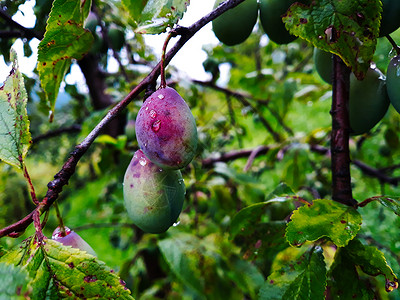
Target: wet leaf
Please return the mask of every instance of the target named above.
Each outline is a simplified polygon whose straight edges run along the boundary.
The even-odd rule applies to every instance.
[[[41,247],[32,239],[18,246],[14,250],[9,252],[0,259],[0,262],[6,262],[28,271],[29,277],[29,282],[28,286],[32,291],[31,299],[44,299],[48,297],[51,299],[57,299],[67,297],[72,297],[76,299],[96,298],[109,299],[133,299],[130,295],[130,291],[124,286],[125,284],[116,274],[95,257],[81,250],[67,246],[49,239],[45,239],[45,244]]]
[[[31,291],[27,287],[29,281],[27,272],[25,269],[19,268],[9,264],[2,262],[4,263],[0,263],[0,299],[25,299],[29,295]]]
[[[268,277],[266,282],[260,290],[259,297],[260,300],[302,299],[306,300],[311,299],[315,300],[324,299],[324,295],[326,283],[326,270],[322,248],[318,246],[306,252],[298,258],[294,260],[289,264],[281,268],[276,270]]]
[[[28,98],[25,88],[23,75],[20,73],[18,65],[16,52],[11,49],[11,60],[14,62],[11,70],[3,85],[0,88],[0,159],[9,164],[22,169],[24,159],[31,144],[31,135],[29,129],[29,122],[26,107]]]
[[[347,206],[331,200],[323,199],[318,199],[313,201],[313,205],[306,205],[301,207],[294,212],[287,227],[286,233],[286,237],[289,243],[294,246],[298,246],[307,241],[315,241],[326,236],[335,244],[340,247],[346,246],[348,242],[354,238],[360,229],[362,220],[361,215],[352,207]]]
[[[166,31],[168,27],[172,28],[183,16],[190,2],[189,0],[148,0],[147,3],[142,12],[138,26],[138,27],[135,31],[142,34],[158,34]]]
[[[72,59],[81,59],[89,50],[93,42],[93,36],[89,30],[83,28],[84,22],[88,15],[91,4],[90,0],[85,1],[65,0],[56,0],[53,4],[47,23],[45,35],[38,47],[38,70],[41,83],[46,95],[46,101],[45,105],[49,108],[50,122],[53,118],[55,105],[61,83],[71,64]]]
[[[358,79],[362,79],[368,69],[376,47],[379,31],[382,8],[381,1],[377,0],[337,0],[333,1],[329,0],[319,0],[317,1],[311,1],[310,5],[297,4],[291,6],[287,13],[283,18],[284,23],[291,33],[308,41],[316,47],[328,52],[334,53],[342,58],[346,65],[350,67]]]

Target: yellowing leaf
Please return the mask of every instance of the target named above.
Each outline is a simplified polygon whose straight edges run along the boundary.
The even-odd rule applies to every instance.
[[[287,240],[291,245],[296,246],[302,245],[305,241],[315,241],[321,238],[326,237],[338,246],[342,247],[348,244],[348,242],[354,238],[360,229],[362,220],[361,215],[352,207],[347,206],[331,200],[321,199],[313,200],[313,205],[306,205],[301,207],[294,212],[288,225],[286,231],[286,236]]]
[[[38,69],[41,83],[46,95],[46,103],[50,112],[50,122],[53,117],[56,99],[59,91],[60,85],[71,63],[72,59],[81,59],[89,50],[93,41],[93,36],[89,30],[83,28],[84,21],[88,15],[91,4],[90,0],[85,1],[67,0],[56,0],[53,4],[51,12],[48,20],[45,34],[43,39],[38,46]]]
[[[26,109],[27,101],[27,94],[25,89],[23,76],[20,72],[18,66],[17,57],[15,51],[11,49],[11,60],[13,61],[13,65],[9,75],[6,79],[4,83],[0,88],[0,159],[9,164],[22,169],[23,160],[25,157],[32,142],[29,130],[29,122]]]

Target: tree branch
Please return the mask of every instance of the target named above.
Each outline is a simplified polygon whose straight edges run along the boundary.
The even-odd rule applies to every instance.
[[[30,39],[32,38],[36,38],[40,40],[43,39],[43,34],[37,32],[29,28],[27,28],[14,21],[3,9],[0,9],[0,18],[1,18],[6,21],[6,23],[10,25],[11,27],[16,28],[22,32],[21,35],[21,37],[25,37]]]
[[[105,126],[111,122],[117,115],[125,109],[130,102],[149,86],[155,83],[160,73],[161,62],[159,62],[155,68],[121,101],[113,107],[80,144],[76,146],[58,173],[54,176],[54,180],[48,183],[48,190],[44,198],[34,211],[21,220],[0,230],[0,237],[18,232],[24,231],[33,221],[33,216],[37,210],[41,214],[49,209],[57,198],[64,185],[67,185],[69,180],[74,173],[76,166],[81,158],[89,148]],[[187,28],[181,27],[174,28],[175,36],[182,35],[176,43],[165,56],[165,65],[167,65],[176,54],[192,36],[208,23],[220,15],[244,1],[245,0],[233,0],[224,2],[211,12]]]
[[[50,138],[55,137],[64,133],[69,133],[80,132],[81,130],[81,125],[76,124],[71,126],[57,129],[49,131],[43,134],[39,135],[32,139],[32,143],[35,144],[36,144],[41,141]]]

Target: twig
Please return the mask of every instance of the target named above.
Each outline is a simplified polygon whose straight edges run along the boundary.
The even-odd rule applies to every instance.
[[[161,65],[160,61],[153,70],[121,101],[106,114],[106,115],[80,144],[71,152],[69,157],[62,167],[60,171],[54,176],[54,180],[48,183],[48,190],[43,200],[34,211],[19,221],[0,230],[0,237],[17,232],[23,231],[32,223],[34,214],[39,215],[46,211],[56,200],[64,185],[67,185],[69,180],[74,173],[76,166],[81,158],[86,152],[105,126],[111,122],[120,112],[124,110],[131,101],[140,93],[145,90],[147,86],[154,84],[160,73]],[[176,54],[192,36],[208,23],[226,11],[240,4],[243,0],[232,0],[224,2],[211,12],[187,28],[179,27],[174,31],[181,36],[174,46],[170,49],[165,58],[166,66]]]
[[[240,93],[232,91],[228,89],[218,86],[211,82],[207,82],[195,80],[193,80],[194,83],[209,87],[222,92],[228,95],[230,95],[234,97],[242,103],[242,105],[250,107],[254,112],[258,113],[261,122],[276,142],[280,142],[282,139],[280,135],[275,131],[269,123],[257,110],[250,102],[246,100],[246,96]]]
[[[247,172],[251,167],[255,158],[258,156],[260,151],[263,151],[265,146],[259,146],[254,149],[253,150],[250,154],[246,164],[243,170],[245,172]]]
[[[23,36],[27,38],[36,38],[40,40],[43,39],[43,34],[37,32],[31,29],[27,28],[26,28],[13,20],[3,9],[0,9],[0,18],[1,18],[7,22],[11,27],[19,29],[22,33],[21,36]]]
[[[71,126],[57,129],[49,131],[46,133],[39,135],[32,139],[33,144],[36,144],[41,141],[50,138],[55,137],[64,133],[69,133],[80,132],[81,130],[81,125],[76,124]]]

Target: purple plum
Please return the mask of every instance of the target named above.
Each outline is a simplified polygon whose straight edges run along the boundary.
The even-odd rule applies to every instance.
[[[77,248],[83,251],[85,251],[89,254],[96,256],[95,252],[88,243],[84,240],[75,232],[67,227],[65,227],[65,235],[62,234],[60,227],[57,227],[54,231],[52,235],[52,239],[56,241],[61,243],[66,246],[70,246],[74,248]]]
[[[145,232],[154,233],[161,233],[166,231],[169,227],[175,223],[182,209],[185,192],[185,187],[180,170],[165,170],[150,161],[142,151],[138,149],[135,153],[125,173],[123,190],[125,206],[129,216],[134,223]]]
[[[140,148],[152,162],[165,169],[180,169],[189,164],[195,155],[198,141],[196,124],[190,109],[182,97],[171,87],[157,89],[143,104],[137,115],[136,124],[136,136]]]

